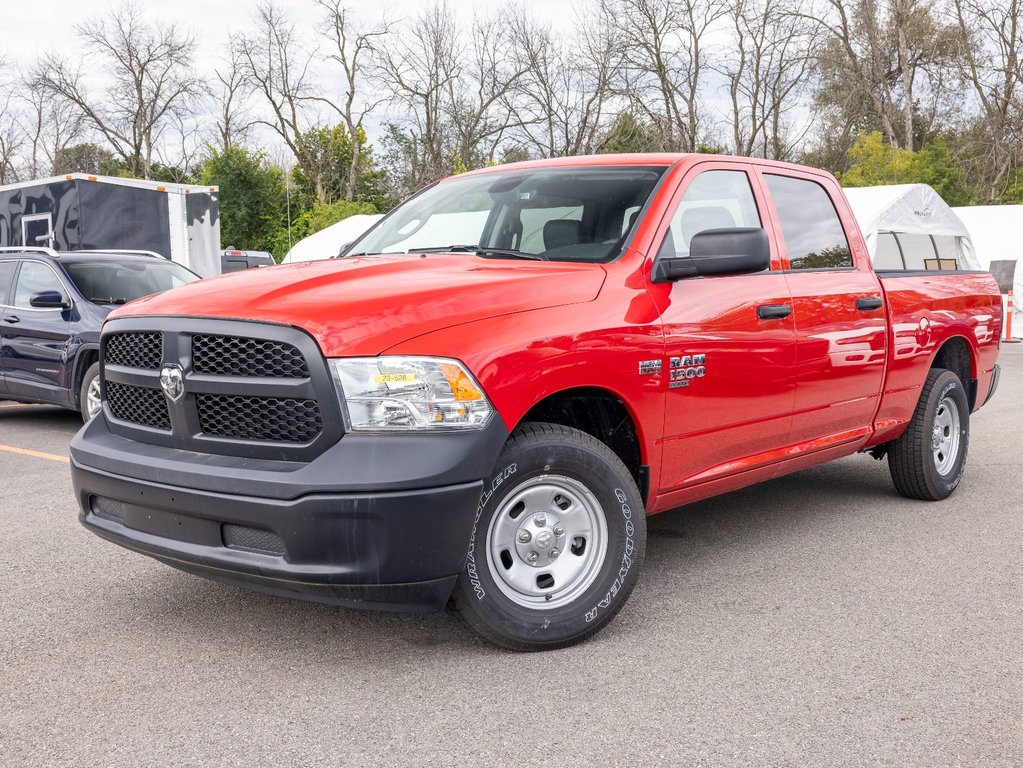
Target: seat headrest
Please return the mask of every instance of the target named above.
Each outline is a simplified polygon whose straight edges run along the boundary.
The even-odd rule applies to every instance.
[[[582,223],[576,220],[556,219],[547,222],[544,226],[543,237],[545,250],[579,244],[582,240]]]
[[[683,214],[680,225],[681,233],[686,243],[690,243],[693,236],[705,230],[735,228],[736,224],[732,215],[727,209],[721,206],[707,206],[705,207],[697,207],[686,210]]]

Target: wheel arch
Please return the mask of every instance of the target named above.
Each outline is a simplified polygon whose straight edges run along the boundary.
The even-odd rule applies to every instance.
[[[976,351],[965,336],[955,335],[943,341],[934,355],[928,370],[938,368],[952,371],[959,377],[966,389],[968,404],[971,411],[975,409],[977,394],[977,367],[978,357]]]
[[[569,388],[545,395],[526,412],[515,426],[530,422],[547,422],[573,427],[594,437],[609,447],[622,461],[634,478],[645,502],[649,492],[649,468],[638,420],[624,398],[603,387],[582,386]]]
[[[81,408],[81,387],[86,373],[92,365],[99,360],[99,344],[85,344],[78,351],[75,358],[74,376],[71,391],[71,404],[77,408]]]

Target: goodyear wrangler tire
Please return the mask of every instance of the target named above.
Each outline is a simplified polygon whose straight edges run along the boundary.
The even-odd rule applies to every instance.
[[[555,424],[531,423],[518,428],[509,439],[481,496],[467,559],[454,594],[454,606],[476,632],[495,643],[511,650],[534,651],[564,647],[585,640],[607,624],[624,605],[638,578],[645,551],[646,536],[645,511],[635,481],[619,458],[604,444],[579,430]]]
[[[936,368],[929,372],[913,416],[905,432],[891,444],[888,452],[889,468],[897,491],[905,497],[923,500],[941,500],[951,495],[960,483],[965,467],[969,443],[969,406],[963,382],[951,371]]]

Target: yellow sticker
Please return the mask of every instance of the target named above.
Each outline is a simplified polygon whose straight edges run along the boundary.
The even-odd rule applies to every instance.
[[[394,383],[414,383],[417,381],[415,373],[392,373],[388,374],[378,373],[374,375],[373,381],[375,384]]]

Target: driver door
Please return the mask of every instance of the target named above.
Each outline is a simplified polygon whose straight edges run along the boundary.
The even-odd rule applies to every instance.
[[[772,269],[761,273],[683,278],[673,283],[652,285],[652,290],[670,290],[662,317],[669,379],[663,433],[662,493],[670,493],[777,461],[790,438],[795,392],[795,335],[790,292],[772,236]],[[672,204],[672,216],[665,229],[657,257],[687,258],[691,238],[703,230],[742,227],[765,227],[772,234],[757,181],[746,164],[715,162],[696,165],[682,181]]]

